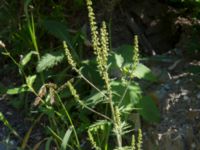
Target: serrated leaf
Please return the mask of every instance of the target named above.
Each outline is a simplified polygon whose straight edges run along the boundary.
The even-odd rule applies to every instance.
[[[24,84],[19,87],[8,89],[6,93],[9,95],[13,95],[18,94],[25,92],[29,92],[30,91],[28,87],[26,87],[28,86]]]
[[[131,75],[140,79],[143,79],[148,80],[152,82],[157,81],[156,75],[155,77],[154,75],[149,68],[142,64],[138,64],[135,70],[132,71],[131,68],[132,68],[131,65],[133,64],[128,63],[130,64],[126,64],[123,68],[122,70],[124,71],[122,71],[124,74],[125,75],[127,74],[128,75],[132,74]]]
[[[160,120],[160,114],[158,109],[156,105],[152,99],[152,98],[148,96],[144,96],[137,105],[137,108],[139,108],[138,111],[140,114],[146,121],[158,123]]]
[[[33,87],[32,86],[37,76],[35,75],[31,76],[28,76],[26,79],[27,84],[29,87]]]
[[[105,102],[104,95],[102,95],[102,93],[106,94],[106,91],[100,91],[103,93],[97,92],[96,93],[89,95],[91,96],[87,97],[86,101],[85,99],[87,105],[90,105],[94,107],[96,105],[102,102]]]
[[[109,121],[105,120],[99,120],[97,121],[91,125],[89,126],[88,130],[90,131],[94,131],[94,132],[100,129],[103,130],[105,130],[103,129],[107,126],[110,126],[111,124]]]
[[[51,68],[52,68],[60,63],[64,60],[64,54],[62,53],[56,53],[54,54],[48,53],[44,55],[38,63],[37,67],[36,68],[37,72],[41,72],[45,70],[47,70]]]

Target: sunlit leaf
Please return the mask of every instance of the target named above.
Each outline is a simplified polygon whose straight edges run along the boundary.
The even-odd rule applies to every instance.
[[[24,67],[31,59],[32,55],[34,55],[38,54],[34,51],[32,51],[30,52],[24,56],[25,57],[21,60],[20,64]]]
[[[44,55],[38,63],[37,68],[36,67],[37,72],[41,72],[45,70],[47,70],[51,68],[52,68],[60,63],[64,60],[64,54],[62,53],[57,53],[51,54],[53,53],[48,53]]]
[[[66,150],[68,142],[70,138],[72,131],[73,131],[73,127],[71,125],[66,132],[63,139],[62,140],[61,146],[61,150]]]
[[[140,79],[145,79],[153,82],[157,80],[155,75],[153,74],[149,68],[142,64],[138,64],[137,68],[136,66],[136,71],[135,69],[133,73],[134,75],[134,76],[138,77]]]
[[[28,76],[26,80],[27,83],[29,87],[33,87],[32,86],[37,76],[35,75],[31,76]]]
[[[6,93],[9,95],[13,95],[18,94],[25,92],[29,92],[31,90],[27,87],[28,86],[24,84],[19,87],[15,87],[15,88],[8,89]]]

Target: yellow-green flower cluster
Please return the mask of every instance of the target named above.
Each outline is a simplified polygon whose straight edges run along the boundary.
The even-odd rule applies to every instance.
[[[63,45],[65,52],[65,53],[67,57],[68,62],[72,67],[72,69],[77,70],[76,68],[76,64],[73,59],[69,49],[65,41],[63,41]]]
[[[73,97],[74,95],[75,100],[80,101],[80,99],[79,95],[78,95],[76,90],[72,84],[70,84],[72,83],[68,81],[67,83],[67,87],[68,86],[70,91],[72,95]]]
[[[92,134],[90,131],[91,130],[88,130],[88,134],[89,140],[91,144],[95,150],[101,150],[101,148],[97,146],[97,143],[96,143]]]
[[[143,141],[142,130],[140,129],[138,129],[138,137],[137,148],[138,150],[142,150],[142,145]]]
[[[135,143],[136,145],[135,139],[135,135],[133,133],[132,137],[131,146],[131,150],[136,150]]]
[[[106,29],[106,23],[104,22],[102,22],[102,26],[100,30],[101,32],[101,55],[100,53],[101,57],[101,61],[100,59],[101,63],[100,64],[102,65],[103,69],[103,71],[106,71],[107,67],[106,69],[108,58],[109,45],[108,47],[109,44],[108,37],[107,27]]]
[[[122,132],[120,128],[121,125],[121,116],[120,111],[118,107],[119,106],[115,106],[116,118],[116,123],[118,127],[117,126],[119,132],[119,128],[120,130],[120,132],[118,133],[122,134]]]
[[[114,132],[115,132],[117,136],[118,144],[119,148],[122,147],[122,137],[121,137],[123,129],[122,129],[121,114],[119,109],[118,106],[115,106],[115,115],[114,113],[115,117]]]
[[[139,62],[139,46],[138,37],[136,34],[134,37],[134,41],[133,54],[133,65],[132,69],[135,70]]]
[[[88,12],[89,22],[90,22],[90,26],[92,37],[92,42],[94,51],[96,55],[98,55],[100,47],[100,42],[98,36],[99,36],[98,29],[96,21],[94,12],[92,6],[92,1],[90,0],[86,0]]]
[[[100,36],[99,33],[96,21],[94,12],[92,6],[92,1],[90,0],[86,0],[87,4],[89,20],[90,20],[90,25],[92,37],[92,41],[94,52],[97,57],[98,69],[100,73],[100,75],[104,78],[106,78],[104,74],[107,70],[108,53],[109,49],[108,44],[108,33],[107,31],[105,22],[102,22],[102,26],[100,30]]]

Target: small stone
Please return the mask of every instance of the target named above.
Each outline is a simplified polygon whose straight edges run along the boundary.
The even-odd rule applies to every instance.
[[[195,149],[196,148],[196,144],[194,143],[192,143],[191,146],[191,148]]]
[[[164,87],[164,89],[168,91],[169,89],[170,91],[170,86],[167,84],[165,84]]]
[[[182,89],[181,90],[181,95],[183,95],[183,96],[188,94],[190,92],[188,90]]]
[[[189,101],[189,97],[185,95],[184,97],[183,95],[183,100],[187,101],[188,99]]]
[[[178,80],[174,83],[177,84],[181,83],[180,82],[180,80]]]
[[[200,92],[199,93],[198,92],[196,96],[198,100],[199,98],[200,100]]]

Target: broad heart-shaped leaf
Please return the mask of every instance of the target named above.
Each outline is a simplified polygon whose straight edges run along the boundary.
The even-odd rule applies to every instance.
[[[39,61],[36,68],[37,72],[41,72],[45,70],[47,70],[51,68],[52,68],[60,63],[64,60],[64,54],[62,53],[47,53],[43,56],[42,57],[40,61]]]
[[[127,45],[123,45],[119,47],[115,49],[113,49],[115,50],[111,52],[108,58],[108,64],[112,65],[111,66],[111,69],[117,69],[115,68],[121,69],[121,67],[122,67],[124,63],[132,63],[133,51],[133,46]]]
[[[157,80],[155,75],[153,74],[149,68],[144,65],[140,63],[140,65],[139,63],[134,71],[134,75],[140,79],[142,79],[142,78],[153,82]]]
[[[111,75],[115,74],[114,75],[115,77],[122,76],[120,69],[121,70],[125,71],[125,70],[132,72],[129,68],[132,68],[130,67],[133,62],[133,46],[129,45],[123,45],[116,49],[115,48],[115,52],[111,53],[110,60],[109,58],[109,62],[111,65],[110,69],[111,71]],[[136,69],[133,73],[134,76],[140,79],[144,79],[149,81],[154,82],[157,80],[153,73],[151,71],[148,67],[142,64],[138,64],[137,68]],[[125,73],[127,72],[123,72]]]
[[[108,58],[108,63],[109,67],[108,70],[111,77],[120,78],[122,75],[120,68],[123,66],[124,60],[124,59],[121,55],[114,52],[111,52]]]
[[[22,67],[26,66],[26,65],[31,59],[32,55],[37,55],[37,52],[33,51],[30,51],[29,53],[25,55],[23,59],[22,59],[20,63],[22,66]]]
[[[115,53],[116,52],[111,52],[108,58],[108,65],[109,63],[112,67],[116,67],[121,68],[123,66],[124,60],[124,59],[121,54]]]
[[[113,99],[114,103],[115,103],[119,104],[120,102],[121,101],[120,107],[123,107],[124,111],[129,111],[134,108],[137,103],[138,103],[141,97],[141,94],[142,92],[138,84],[134,83],[132,83],[128,85],[127,83],[123,83],[119,81],[112,81],[111,84],[112,89],[113,93]],[[123,97],[125,90],[126,92],[126,93],[122,101],[121,102],[122,97]]]
[[[118,67],[122,67],[123,63],[124,63],[124,59],[121,55],[117,54],[114,54],[116,62],[116,64]]]
[[[123,71],[125,74],[129,72],[130,74],[130,72],[132,73],[134,77],[136,77],[140,79],[144,79],[152,82],[158,81],[157,80],[156,76],[152,73],[150,69],[144,65],[140,63],[139,63],[136,68],[133,72],[130,70],[131,66],[131,64],[127,64],[123,67]]]
[[[155,103],[152,99],[152,98],[148,96],[146,96],[142,97],[142,98],[137,105],[138,111],[140,114],[146,121],[151,122],[158,123],[160,120],[160,114],[158,109]]]
[[[18,94],[25,92],[29,92],[31,90],[27,87],[28,86],[24,84],[19,87],[8,89],[6,93],[9,95],[13,95]]]

